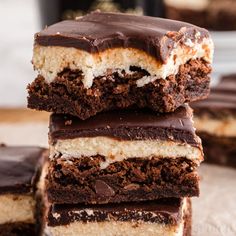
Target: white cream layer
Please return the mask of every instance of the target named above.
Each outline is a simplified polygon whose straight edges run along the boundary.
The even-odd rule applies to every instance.
[[[184,217],[188,210],[188,204],[185,198],[182,208],[182,218],[181,222],[177,225],[168,225],[156,223],[146,222],[139,221],[139,222],[132,221],[128,222],[115,221],[113,220],[102,222],[90,222],[86,223],[80,222],[75,222],[68,224],[70,225],[52,227],[46,226],[45,232],[50,236],[94,236],[138,236],[183,236],[184,228]],[[93,215],[93,209],[87,209],[87,214]],[[57,213],[54,218],[61,217]],[[77,211],[75,212],[79,214],[81,212]]]
[[[212,135],[223,137],[236,137],[236,117],[228,117],[224,119],[213,119],[209,117],[202,117],[202,118],[194,116],[194,123],[196,128],[198,132],[204,132],[208,133]]]
[[[202,58],[210,63],[212,62],[213,52],[213,43],[211,38],[204,38],[201,43],[197,43],[198,38],[201,36],[201,32],[196,32],[195,41],[191,41],[188,37],[184,43],[176,43],[166,63],[164,64],[154,58],[145,52],[138,49],[130,48],[120,48],[108,49],[103,52],[93,54],[82,50],[70,47],[50,46],[44,46],[36,45],[34,46],[33,63],[35,68],[45,79],[49,83],[53,81],[56,76],[66,68],[73,70],[78,70],[82,71],[84,78],[82,82],[86,88],[90,88],[92,86],[94,77],[103,76],[108,73],[124,71],[129,74],[134,73],[130,70],[130,66],[135,66],[143,69],[149,72],[150,76],[146,76],[136,81],[138,87],[141,87],[160,78],[164,79],[170,75],[174,75],[178,73],[179,67],[191,59],[195,59]],[[180,31],[184,32],[187,28],[182,28]],[[166,35],[163,40],[167,39]]]
[[[35,201],[32,196],[23,195],[3,194],[5,195],[0,195],[0,224],[10,223],[19,222],[34,223],[35,221],[34,215],[35,211]]]
[[[210,0],[164,0],[165,4],[168,6],[181,9],[189,9],[194,10],[201,11],[206,9],[210,3]]]
[[[93,236],[134,236],[161,236],[165,235],[172,236],[183,236],[183,223],[175,227],[173,226],[169,226],[152,223],[138,223],[115,221],[111,221],[107,222],[91,222],[87,223],[79,222],[75,222],[65,226],[47,227],[45,231],[46,231],[47,235],[52,236]]]
[[[57,140],[56,144],[50,147],[50,157],[53,158],[58,156],[58,154],[62,154],[62,158],[66,158],[75,157],[75,158],[88,157],[99,155],[104,156],[107,160],[101,164],[101,168],[105,168],[111,163],[124,160],[130,158],[134,157],[151,159],[152,157],[167,158],[174,158],[185,157],[199,164],[203,158],[202,150],[196,147],[183,143],[179,143],[171,141],[153,140],[149,140],[141,141],[137,140],[127,141],[122,141],[107,137],[90,137],[88,138],[85,137],[81,138],[69,139],[61,140]]]

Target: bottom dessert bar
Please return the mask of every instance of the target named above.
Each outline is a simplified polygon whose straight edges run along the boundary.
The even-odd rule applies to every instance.
[[[86,236],[97,236],[101,235],[106,236],[115,236],[161,236],[165,235],[172,236],[191,236],[191,204],[190,199],[186,198],[181,199],[161,199],[157,201],[154,201],[138,203],[114,204],[86,206],[82,205],[52,205],[49,209],[47,216],[47,221],[45,229],[45,235],[56,236],[71,236],[75,235]]]

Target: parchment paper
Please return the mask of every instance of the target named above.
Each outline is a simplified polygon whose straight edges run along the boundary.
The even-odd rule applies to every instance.
[[[236,169],[227,168],[213,165],[203,164],[200,169],[201,179],[201,193],[199,198],[193,198],[193,236],[236,236]]]

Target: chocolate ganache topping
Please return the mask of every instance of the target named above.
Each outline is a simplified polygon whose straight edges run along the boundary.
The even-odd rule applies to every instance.
[[[209,36],[208,31],[204,29],[187,23],[154,17],[143,16],[139,16],[117,13],[103,13],[96,11],[76,20],[63,21],[48,27],[35,35],[35,43],[44,46],[51,46],[74,47],[92,53],[102,52],[107,49],[120,47],[127,48],[129,47],[139,49],[156,58],[163,63],[165,63],[171,51],[174,47],[176,42],[182,41],[188,39],[200,41],[204,38]]]

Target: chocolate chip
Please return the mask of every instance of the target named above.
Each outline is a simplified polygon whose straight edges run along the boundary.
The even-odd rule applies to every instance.
[[[101,180],[96,180],[95,185],[95,190],[98,195],[108,197],[115,195],[115,192],[114,191],[108,184]]]
[[[72,120],[66,120],[65,123],[66,127],[67,126],[72,124]]]
[[[130,184],[128,185],[127,185],[123,188],[126,190],[136,190],[141,187],[137,184]]]

